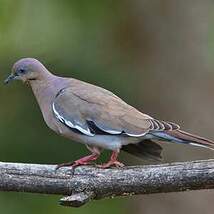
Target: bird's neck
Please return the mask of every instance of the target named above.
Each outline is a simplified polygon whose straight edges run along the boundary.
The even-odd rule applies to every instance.
[[[65,78],[58,77],[50,73],[45,77],[41,79],[43,80],[36,80],[30,81],[30,85],[38,103],[42,113],[45,120],[46,121],[51,118],[52,113],[51,110],[52,109],[51,106],[54,99],[57,93],[61,88],[59,87],[62,87],[60,83],[64,81],[62,80]]]
[[[41,78],[34,80],[30,81],[30,85],[37,100],[40,105],[41,100],[45,99],[45,100],[53,96],[53,94],[55,90],[53,90],[55,86],[55,81],[57,80],[57,76],[54,75],[49,72],[45,72],[42,76]]]

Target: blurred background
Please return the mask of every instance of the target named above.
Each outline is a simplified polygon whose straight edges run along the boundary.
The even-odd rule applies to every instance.
[[[156,118],[168,121],[173,121],[181,125],[183,129],[214,139],[214,101],[213,97],[214,85],[214,2],[210,0],[158,0],[154,1],[144,0],[121,0],[107,1],[93,0],[89,1],[67,0],[48,0],[44,1],[22,0],[17,1],[7,0],[0,0],[0,76],[1,82],[9,74],[13,63],[23,57],[34,57],[42,61],[48,69],[58,75],[74,77],[106,88],[111,90],[132,105]],[[44,123],[39,109],[30,89],[19,82],[5,87],[0,83],[0,95],[1,99],[0,112],[0,161],[36,163],[59,163],[74,160],[88,153],[85,147],[71,142],[58,136],[48,129]],[[61,207],[56,203],[60,196],[48,196],[33,194],[0,192],[0,212],[6,214],[18,213],[63,214],[104,213],[145,214],[192,213],[197,214],[201,213],[208,214],[213,213],[213,204],[214,190],[209,190],[180,193],[159,194],[95,201],[78,209]],[[203,149],[186,146],[169,144],[164,146],[164,162],[182,161],[213,158],[214,152]],[[120,159],[124,161],[127,165],[144,163],[125,154],[121,154]],[[109,154],[105,153],[101,161],[105,161]]]

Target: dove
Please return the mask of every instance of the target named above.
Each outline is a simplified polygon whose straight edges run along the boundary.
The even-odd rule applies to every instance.
[[[41,110],[44,120],[48,127],[58,134],[71,140],[86,145],[91,154],[72,162],[59,164],[57,168],[68,166],[76,167],[76,166],[89,164],[93,161],[97,160],[103,150],[111,150],[112,153],[109,161],[101,165],[102,168],[107,168],[112,166],[121,167],[125,165],[118,160],[118,156],[121,150],[127,152],[140,158],[145,158],[157,160],[162,159],[161,155],[162,147],[159,145],[164,141],[172,143],[187,144],[212,149],[214,148],[214,143],[213,141],[181,130],[179,125],[169,122],[156,119],[138,110],[124,101],[113,93],[101,87],[72,78],[68,77],[62,77],[52,74],[39,60],[32,58],[23,58],[16,62],[12,68],[12,72],[4,82],[6,84],[14,80],[20,80],[30,86]]]

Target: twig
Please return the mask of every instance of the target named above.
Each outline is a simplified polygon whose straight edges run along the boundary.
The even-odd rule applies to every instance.
[[[157,165],[137,166],[127,167],[120,169],[113,168],[111,169],[101,169],[90,166],[80,167],[76,168],[74,175],[71,169],[67,167],[55,170],[56,165],[23,164],[21,163],[6,163],[0,162],[0,191],[11,191],[26,192],[48,194],[57,194],[66,196],[60,200],[60,205],[78,207],[88,202],[93,199],[99,199],[107,197],[122,196],[128,196],[138,194],[143,194],[184,191],[189,190],[210,189],[214,188],[214,160],[206,160],[200,161],[178,163]]]

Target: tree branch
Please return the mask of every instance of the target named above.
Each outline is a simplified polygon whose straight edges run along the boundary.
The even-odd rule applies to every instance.
[[[11,191],[26,192],[48,194],[58,194],[67,196],[60,200],[61,205],[78,207],[93,199],[99,199],[107,197],[124,196],[139,194],[144,194],[168,192],[174,192],[201,189],[209,189],[214,188],[214,160],[206,160],[200,161],[178,163],[157,165],[137,166],[127,167],[120,169],[100,169],[95,167],[89,166],[80,167],[76,168],[74,174],[71,168],[66,167],[56,170],[54,165],[25,164],[19,163],[6,163],[0,162],[0,191]]]

